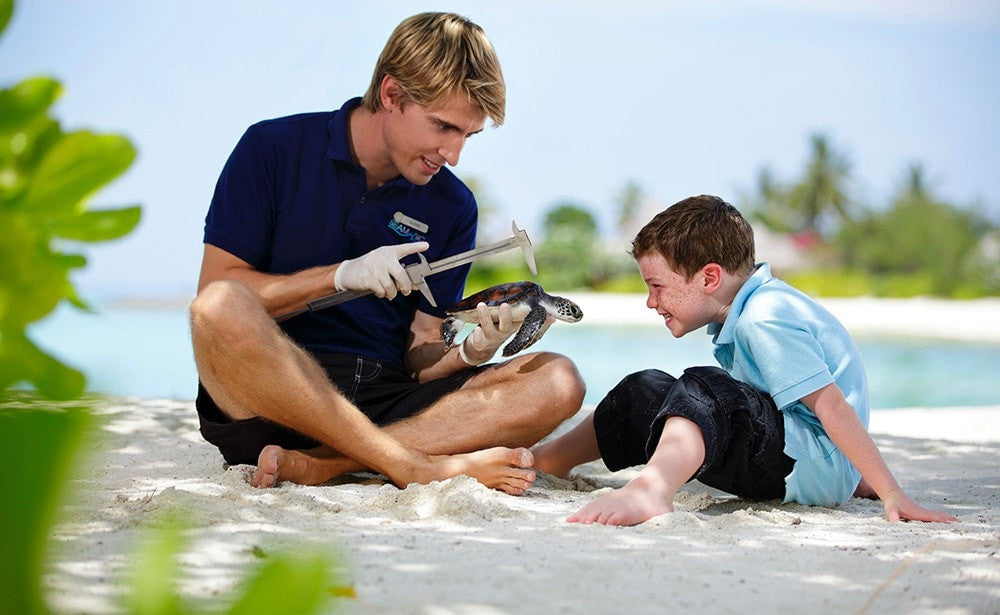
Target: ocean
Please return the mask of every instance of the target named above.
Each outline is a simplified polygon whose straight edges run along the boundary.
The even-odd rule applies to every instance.
[[[189,400],[195,397],[197,378],[191,350],[186,310],[182,307],[166,308],[116,307],[102,308],[96,313],[85,313],[62,305],[47,318],[31,326],[28,334],[40,347],[88,375],[88,390],[119,396]],[[1000,405],[1000,345],[882,337],[862,337],[857,339],[868,372],[873,409]],[[565,354],[576,362],[587,384],[586,404],[596,404],[624,375],[653,366],[676,375],[692,365],[715,365],[709,335],[697,331],[677,340],[659,326],[607,326],[556,322],[532,349],[548,350]]]

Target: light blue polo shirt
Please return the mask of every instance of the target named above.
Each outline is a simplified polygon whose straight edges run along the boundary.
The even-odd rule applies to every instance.
[[[801,402],[801,398],[833,382],[837,384],[867,429],[869,419],[869,398],[867,381],[860,353],[848,332],[830,313],[808,296],[771,275],[769,264],[761,263],[735,297],[724,324],[713,323],[708,330],[715,344],[714,354],[721,366],[735,378],[770,394],[783,414],[785,433],[785,454],[796,460],[792,472],[786,478],[785,502],[794,501],[809,505],[832,505],[844,502],[851,498],[861,476],[829,438],[816,415]]]

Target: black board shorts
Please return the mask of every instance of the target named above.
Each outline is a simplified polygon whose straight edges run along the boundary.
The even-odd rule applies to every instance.
[[[694,422],[701,429],[705,444],[705,461],[692,477],[707,485],[749,500],[762,500],[785,497],[785,478],[793,470],[794,460],[784,453],[784,418],[769,395],[733,378],[718,367],[694,367],[686,370],[679,379],[659,370],[646,370],[626,376],[595,408],[594,425],[603,462],[613,471],[647,463],[657,446],[666,420],[672,416],[682,416]]]
[[[402,367],[385,361],[347,354],[329,353],[314,353],[314,357],[325,370],[332,384],[376,424],[385,425],[417,414],[448,394],[456,390],[484,367],[475,368],[425,383],[416,383]],[[288,449],[302,450],[319,447],[321,443],[294,430],[260,417],[234,421],[224,414],[199,381],[195,406],[198,412],[202,437],[219,449],[227,463],[256,465],[261,451],[265,446],[273,444]]]

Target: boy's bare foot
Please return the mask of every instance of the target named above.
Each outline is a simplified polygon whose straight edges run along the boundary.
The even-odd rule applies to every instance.
[[[581,510],[567,518],[567,522],[584,524],[597,523],[611,525],[636,525],[658,515],[673,512],[673,491],[664,484],[641,474],[621,488],[604,495],[584,506]]]
[[[530,468],[534,461],[531,451],[523,448],[496,447],[462,454],[431,456],[426,457],[427,463],[424,467],[413,470],[413,476],[405,481],[425,484],[435,480],[443,480],[464,474],[474,478],[486,486],[514,495],[522,495],[535,479],[535,472]],[[284,449],[275,445],[268,445],[260,453],[256,472],[250,483],[256,487],[263,488],[274,487],[280,480],[305,485],[315,485],[320,484],[344,473],[357,470],[358,466],[354,461],[342,456],[315,456],[306,451]]]

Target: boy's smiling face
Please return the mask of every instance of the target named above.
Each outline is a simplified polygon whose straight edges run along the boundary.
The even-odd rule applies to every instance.
[[[689,280],[684,275],[673,270],[659,253],[654,251],[641,256],[637,262],[642,277],[648,288],[647,307],[654,310],[664,318],[664,323],[674,337],[678,338],[690,332],[701,328],[712,322],[723,322],[726,311],[714,298],[714,292],[719,283],[718,279],[713,279],[712,265],[707,265],[700,270]]]

